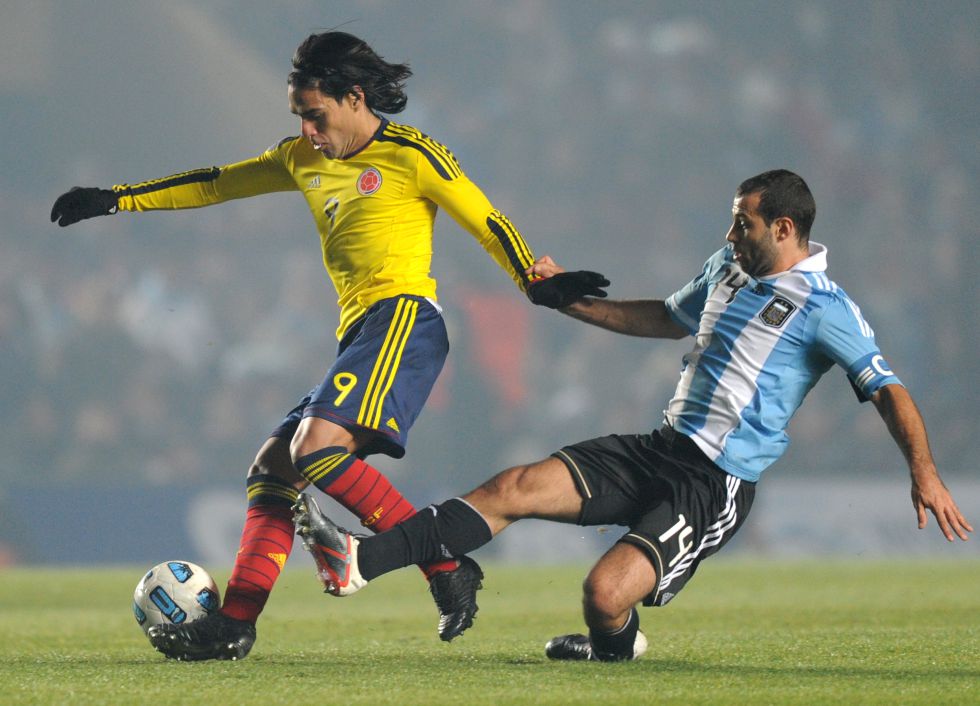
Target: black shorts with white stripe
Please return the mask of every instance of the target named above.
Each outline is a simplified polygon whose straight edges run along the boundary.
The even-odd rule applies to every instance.
[[[701,561],[717,551],[733,536],[747,516],[754,498],[755,484],[728,474],[709,460],[690,438],[666,428],[649,434],[605,436],[565,447],[553,455],[567,465],[584,501],[579,524],[588,526],[610,524],[626,525],[630,530],[618,541],[634,544],[649,556],[657,575],[657,581],[643,605],[663,606],[673,598],[693,575]]]

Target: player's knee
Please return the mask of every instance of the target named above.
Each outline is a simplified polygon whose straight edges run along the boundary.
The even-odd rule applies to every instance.
[[[260,475],[264,475],[276,477],[286,480],[292,481],[296,475],[295,470],[291,467],[284,467],[282,463],[276,463],[267,458],[259,456],[255,459],[249,467],[247,474],[248,478]]]
[[[587,615],[595,616],[603,620],[609,620],[621,615],[633,606],[632,592],[624,585],[620,577],[613,576],[608,574],[592,572],[583,582],[583,603]]]
[[[256,458],[249,467],[246,475],[247,479],[259,475],[269,474],[268,468],[257,458]]]
[[[296,433],[291,441],[289,450],[291,458],[294,463],[301,458],[317,451],[322,447],[309,431],[303,430]]]
[[[246,477],[251,478],[258,476],[269,476],[274,477],[300,488],[306,485],[305,481],[296,470],[289,453],[287,443],[283,439],[267,444],[263,447],[249,466]]]
[[[350,431],[345,428],[331,422],[313,417],[306,417],[299,426],[290,444],[289,450],[294,464],[297,460],[326,448],[341,447],[353,451],[361,444],[364,439],[357,437]]]
[[[526,465],[519,465],[503,471],[484,484],[480,490],[488,497],[509,507],[514,507],[522,498],[526,498],[531,489],[530,467]]]

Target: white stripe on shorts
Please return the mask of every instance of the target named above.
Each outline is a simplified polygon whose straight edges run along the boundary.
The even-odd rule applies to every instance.
[[[726,504],[717,521],[709,526],[696,550],[687,554],[670,572],[660,579],[657,594],[664,592],[673,580],[687,571],[693,561],[706,549],[718,545],[722,540],[726,532],[734,527],[737,521],[736,496],[742,479],[729,474],[726,483],[728,490]]]

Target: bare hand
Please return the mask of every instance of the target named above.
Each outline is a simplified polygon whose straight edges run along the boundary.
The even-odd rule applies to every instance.
[[[927,509],[934,515],[941,530],[948,541],[953,542],[957,536],[964,541],[968,540],[967,532],[972,532],[973,528],[964,517],[953,500],[951,494],[934,471],[929,474],[913,474],[911,497],[918,516],[918,527],[923,530],[928,524]]]
[[[538,277],[549,278],[559,273],[565,272],[565,269],[559,265],[549,256],[546,255],[536,260],[532,266],[526,269],[526,274],[531,275],[537,275]]]

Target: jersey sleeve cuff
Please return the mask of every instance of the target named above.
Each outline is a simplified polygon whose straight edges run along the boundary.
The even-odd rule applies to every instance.
[[[670,317],[678,324],[685,328],[689,334],[693,335],[697,333],[699,326],[699,322],[692,317],[679,306],[676,301],[676,294],[668,297],[665,301],[665,306]]]

